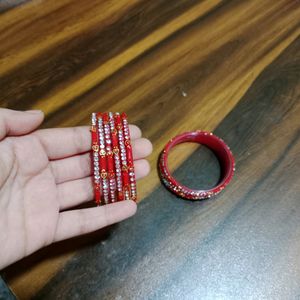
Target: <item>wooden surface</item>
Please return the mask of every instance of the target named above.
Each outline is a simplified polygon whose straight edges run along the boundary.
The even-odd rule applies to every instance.
[[[296,0],[206,1],[184,0],[139,1],[135,0],[89,1],[62,0],[58,1],[33,0],[29,1],[3,1],[8,4],[0,6],[0,106],[16,109],[43,109],[47,116],[43,127],[72,126],[88,123],[91,111],[126,111],[131,121],[140,126],[144,133],[154,144],[154,152],[150,159],[153,168],[150,176],[139,182],[138,189],[142,199],[136,216],[120,224],[88,236],[51,246],[12,266],[1,273],[19,299],[197,299],[299,299],[300,295],[300,140],[300,2]],[[190,202],[177,199],[160,185],[156,170],[158,155],[166,141],[178,133],[195,129],[212,130],[230,145],[237,161],[237,172],[231,185],[218,197],[208,201]],[[175,153],[172,165],[178,178],[194,187],[214,183],[218,175],[217,162],[209,152],[192,146],[181,146]]]

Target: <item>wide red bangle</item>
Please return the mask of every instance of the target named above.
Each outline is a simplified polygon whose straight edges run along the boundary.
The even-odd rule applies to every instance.
[[[209,132],[199,131],[193,132],[186,132],[175,137],[168,142],[161,154],[159,162],[159,169],[162,181],[167,188],[174,193],[179,196],[186,199],[195,200],[209,198],[221,192],[228,184],[232,178],[235,170],[235,166],[233,154],[223,140]],[[217,157],[220,163],[222,177],[217,185],[211,189],[207,190],[197,190],[191,189],[179,183],[170,173],[168,166],[168,155],[171,149],[177,145],[185,142],[193,142],[201,144],[212,150]]]
[[[132,151],[130,140],[130,133],[126,114],[113,113],[92,113],[92,120],[91,132],[92,140],[92,156],[93,178],[95,201],[97,205],[106,204],[129,199],[136,200],[136,187]]]

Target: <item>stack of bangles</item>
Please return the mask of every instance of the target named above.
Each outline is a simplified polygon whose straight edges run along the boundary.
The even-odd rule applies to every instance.
[[[122,114],[109,112],[110,113],[92,113],[91,122],[92,150],[92,157],[93,179],[95,201],[97,205],[102,205],[124,200],[132,200],[136,201],[137,197],[136,188],[136,181],[135,177],[134,166],[128,121],[125,113]]]

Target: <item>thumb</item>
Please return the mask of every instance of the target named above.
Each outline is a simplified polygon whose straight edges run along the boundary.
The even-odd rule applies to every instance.
[[[4,139],[7,136],[15,136],[27,134],[36,129],[42,122],[44,118],[44,114],[41,110],[23,111],[17,111],[8,109],[0,108],[0,140]]]

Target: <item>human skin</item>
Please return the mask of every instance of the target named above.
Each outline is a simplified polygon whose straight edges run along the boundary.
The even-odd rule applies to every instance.
[[[43,111],[28,111],[24,112],[5,109],[0,108],[0,245],[0,269],[42,248],[55,242],[94,231],[109,225],[123,220],[135,214],[137,207],[134,201],[129,200],[103,206],[81,209],[71,209],[75,206],[93,200],[93,193],[90,158],[91,138],[88,126],[68,128],[38,129],[44,118]],[[152,146],[149,140],[142,138],[140,129],[136,126],[130,125],[131,136],[136,176],[138,180],[147,175],[150,170],[149,164],[145,158],[152,152]]]

